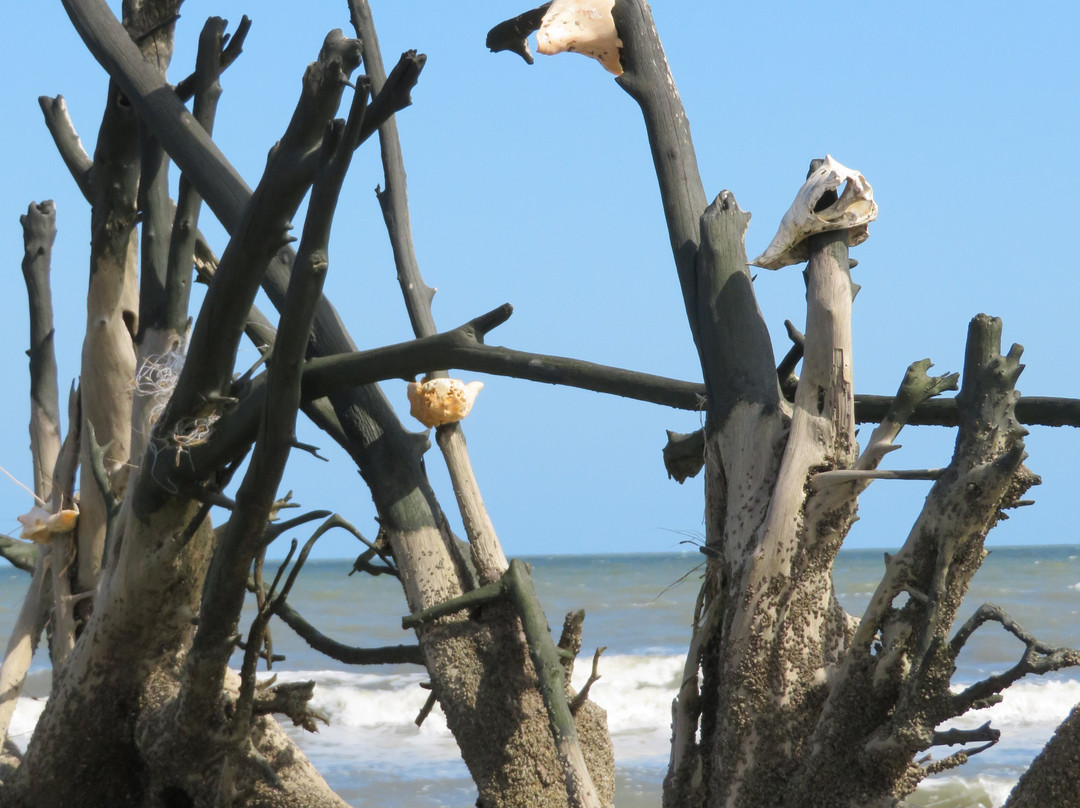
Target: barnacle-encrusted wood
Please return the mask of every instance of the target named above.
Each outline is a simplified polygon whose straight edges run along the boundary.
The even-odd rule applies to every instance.
[[[460,421],[468,415],[479,391],[484,387],[483,383],[477,381],[466,383],[458,379],[436,378],[420,383],[413,382],[408,384],[407,393],[410,404],[410,414],[429,428]]]

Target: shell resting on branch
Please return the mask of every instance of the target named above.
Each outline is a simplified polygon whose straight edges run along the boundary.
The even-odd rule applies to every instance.
[[[876,219],[878,209],[873,197],[873,189],[860,172],[848,168],[828,155],[819,167],[812,171],[783,218],[778,231],[767,249],[750,263],[763,268],[776,269],[808,260],[807,239],[811,236],[829,231],[848,230],[847,246],[856,246],[868,238],[868,224]],[[836,191],[840,186],[844,186],[838,198],[831,202],[825,195]]]
[[[483,382],[475,381],[467,384],[458,379],[436,378],[420,383],[412,382],[408,384],[407,391],[411,415],[429,428],[460,421],[468,415],[478,393],[483,386]]]

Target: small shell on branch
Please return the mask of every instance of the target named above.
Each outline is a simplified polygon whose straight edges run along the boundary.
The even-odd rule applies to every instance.
[[[617,76],[623,73],[618,50],[622,47],[611,12],[614,5],[614,0],[554,0],[543,18],[537,34],[538,53],[549,55],[564,52],[576,52],[596,59],[611,73]]]
[[[783,218],[778,231],[766,251],[751,262],[755,266],[775,270],[787,265],[797,264],[808,260],[806,241],[810,236],[831,231],[848,230],[847,242],[849,246],[857,245],[868,239],[868,224],[876,219],[878,209],[873,197],[873,190],[862,174],[843,165],[827,155],[823,163],[810,174]],[[841,185],[845,186],[837,199],[818,210],[817,206],[826,193],[835,191]]]
[[[71,509],[62,509],[53,515],[40,506],[35,505],[28,513],[17,517],[23,527],[20,535],[20,539],[30,539],[39,543],[50,543],[61,534],[67,533],[74,529],[77,522],[79,511]]]
[[[459,421],[468,415],[479,391],[483,388],[483,382],[475,381],[467,384],[458,379],[436,378],[420,383],[412,382],[408,384],[407,391],[411,415],[429,428]]]

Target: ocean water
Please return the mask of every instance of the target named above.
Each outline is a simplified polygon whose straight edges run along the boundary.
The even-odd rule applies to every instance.
[[[585,608],[584,644],[574,677],[579,686],[587,675],[593,649],[606,645],[591,698],[607,709],[617,762],[616,804],[623,808],[658,806],[668,751],[671,700],[677,688],[700,574],[701,554],[683,554],[531,557],[534,582],[551,624],[558,629],[567,610]],[[313,652],[281,623],[273,626],[274,650],[288,658],[273,667],[280,680],[315,679],[315,703],[330,716],[330,724],[313,735],[290,727],[290,732],[335,789],[353,806],[465,808],[474,804],[477,794],[437,708],[418,729],[414,721],[427,697],[425,672],[413,666],[348,667]],[[961,768],[927,781],[911,801],[926,808],[989,808],[1003,804],[1010,788],[1080,696],[1080,670],[1022,680],[1007,691],[1002,703],[950,725],[974,728],[988,719],[1002,731],[1002,741]],[[1080,546],[996,548],[983,566],[961,612],[961,620],[982,602],[996,602],[1043,640],[1055,645],[1080,644]],[[412,641],[399,627],[407,608],[396,580],[348,574],[351,561],[309,562],[294,587],[290,604],[329,635],[351,645],[370,646]],[[954,685],[966,685],[1015,663],[1024,646],[994,624],[979,630],[961,658]],[[835,576],[840,600],[851,613],[860,615],[884,569],[882,551],[854,550],[840,553]],[[12,725],[14,740],[25,745],[48,692],[48,671],[40,660],[33,669]],[[11,624],[28,577],[8,568],[0,570],[0,631]]]

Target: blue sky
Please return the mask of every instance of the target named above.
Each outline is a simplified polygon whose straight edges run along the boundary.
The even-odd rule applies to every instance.
[[[911,361],[930,356],[939,372],[961,369],[966,322],[979,311],[1003,317],[1006,341],[1025,345],[1024,394],[1080,397],[1080,377],[1067,366],[1080,351],[1076,322],[1080,261],[1076,255],[1080,74],[1080,5],[819,3],[657,3],[656,20],[691,123],[707,195],[730,189],[753,216],[746,242],[751,256],[764,250],[803,179],[810,159],[827,153],[866,174],[881,209],[868,242],[853,251],[860,262],[854,324],[856,389],[891,394]],[[579,56],[539,57],[531,68],[513,54],[489,54],[483,44],[488,27],[527,8],[501,2],[374,3],[374,11],[387,66],[407,47],[429,54],[412,107],[399,115],[417,249],[440,328],[450,328],[508,300],[517,311],[488,341],[693,380],[701,378],[679,295],[640,112],[598,64]],[[508,555],[677,550],[681,531],[702,532],[702,483],[668,481],[660,457],[666,429],[693,431],[699,416],[563,388],[481,376],[486,385],[464,427],[482,491]],[[0,236],[9,269],[0,309],[0,373],[7,380],[0,464],[29,481],[26,311],[18,218],[32,200],[56,199],[59,227],[53,274],[62,390],[75,377],[83,325],[90,215],[41,123],[37,96],[63,94],[85,145],[92,152],[107,80],[56,4],[18,3],[9,8],[0,50],[4,110]],[[255,20],[243,56],[226,74],[215,137],[252,186],[297,99],[301,75],[329,29],[349,26],[345,2],[185,2],[171,79],[190,71],[200,24],[210,14]],[[382,177],[374,142],[357,154],[339,207],[327,291],[361,347],[400,341],[411,336],[373,189]],[[1037,502],[995,530],[990,544],[1080,542],[1074,511],[1080,431],[1032,429],[1029,465],[1045,479],[1032,493]],[[372,537],[376,531],[370,499],[349,461],[328,441],[311,430],[300,437],[321,445],[330,464],[295,455],[286,482],[306,508],[335,508]],[[881,481],[867,492],[849,546],[888,547],[901,544],[927,490],[922,483]],[[755,286],[780,354],[784,352],[783,320],[805,321],[800,273],[760,271]],[[926,427],[905,431],[890,468],[945,466],[954,440],[950,430]],[[0,529],[13,533],[30,497],[0,479]],[[454,506],[439,453],[433,449],[427,464],[448,511]],[[353,539],[326,537],[319,554],[348,557],[358,549]],[[203,228],[220,253],[226,240],[207,212]],[[387,386],[408,419],[403,383]]]

